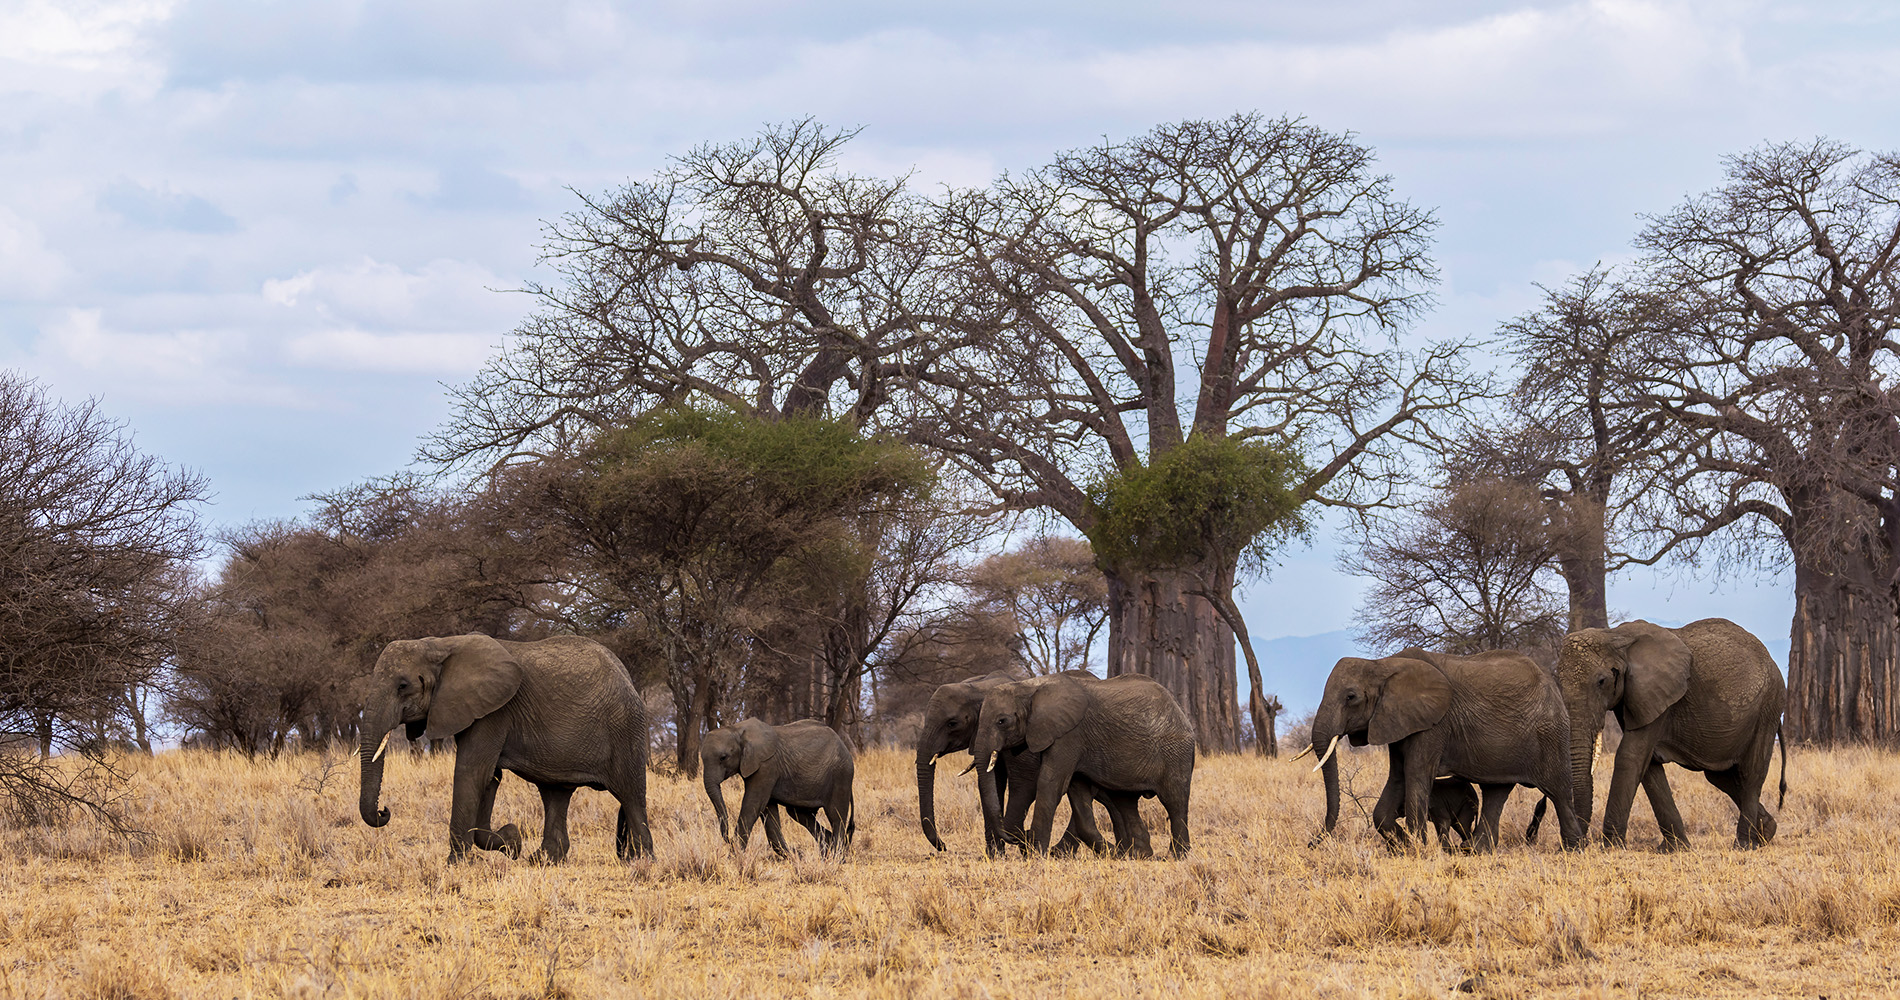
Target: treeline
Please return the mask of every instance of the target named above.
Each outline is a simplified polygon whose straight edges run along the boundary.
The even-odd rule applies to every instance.
[[[1900,399],[1892,391],[1900,243],[1900,160],[1823,141],[1768,146],[1731,158],[1725,183],[1645,222],[1632,264],[1590,270],[1550,289],[1541,308],[1460,342],[1415,344],[1401,337],[1431,300],[1433,215],[1402,200],[1362,143],[1290,118],[1179,122],[1069,153],[989,185],[929,195],[838,167],[852,136],[807,121],[689,152],[649,178],[591,197],[550,226],[538,308],[475,379],[453,390],[454,417],[423,446],[431,477],[382,479],[318,498],[301,521],[229,530],[216,580],[183,583],[197,544],[188,513],[204,484],[150,465],[168,532],[138,593],[174,602],[144,620],[158,640],[62,702],[23,678],[76,676],[116,657],[4,652],[21,733],[60,719],[109,719],[164,677],[163,710],[207,739],[253,751],[342,735],[351,724],[352,683],[389,638],[474,630],[515,639],[575,630],[609,643],[652,693],[680,767],[691,770],[699,731],[740,713],[817,719],[874,739],[935,681],[1012,664],[1059,670],[1099,650],[1098,670],[1151,674],[1181,701],[1207,750],[1238,749],[1244,728],[1270,732],[1272,703],[1237,698],[1237,647],[1263,693],[1232,591],[1329,510],[1355,535],[1346,568],[1374,581],[1359,622],[1373,646],[1419,643],[1452,652],[1554,645],[1568,629],[1607,624],[1610,573],[1669,560],[1728,574],[1792,565],[1796,591],[1789,725],[1797,739],[1893,741],[1899,733]],[[26,538],[67,537],[27,499],[8,500]],[[999,556],[1005,525],[1060,529]]]

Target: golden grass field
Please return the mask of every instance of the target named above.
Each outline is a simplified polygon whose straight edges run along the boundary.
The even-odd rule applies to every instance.
[[[548,869],[490,854],[445,864],[449,759],[396,757],[384,787],[393,822],[373,831],[357,819],[355,761],[343,752],[319,792],[325,757],[312,752],[268,762],[182,750],[128,762],[131,818],[149,836],[125,843],[78,821],[61,828],[0,829],[0,998],[794,996],[941,997],[1871,997],[1900,995],[1900,756],[1868,750],[1794,750],[1778,841],[1755,854],[1733,850],[1733,807],[1698,776],[1670,770],[1695,848],[1669,856],[1649,852],[1657,831],[1640,796],[1629,850],[1559,853],[1552,818],[1538,846],[1521,841],[1531,793],[1513,797],[1503,845],[1494,856],[1388,855],[1349,800],[1335,840],[1307,849],[1322,814],[1321,785],[1306,765],[1248,757],[1204,758],[1197,773],[1189,860],[983,859],[971,780],[940,767],[939,811],[950,853],[933,853],[918,830],[910,756],[894,750],[868,753],[857,769],[858,840],[848,861],[821,861],[805,831],[786,823],[797,858],[777,861],[757,833],[743,858],[726,851],[698,783],[656,775],[649,792],[657,859],[622,864],[612,853],[612,798],[583,789],[574,800],[570,862]],[[505,780],[495,822],[517,821],[538,840],[540,805],[531,785]],[[1346,757],[1356,791],[1377,792],[1383,754]],[[1166,844],[1165,820],[1148,802],[1157,848]]]

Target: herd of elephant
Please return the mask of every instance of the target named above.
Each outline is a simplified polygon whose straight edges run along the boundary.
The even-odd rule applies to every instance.
[[[1520,784],[1543,793],[1526,839],[1554,804],[1564,848],[1582,847],[1591,818],[1594,762],[1607,712],[1622,724],[1600,833],[1605,845],[1623,843],[1637,785],[1643,786],[1668,850],[1689,844],[1662,765],[1699,770],[1737,805],[1736,844],[1749,849],[1771,841],[1777,823],[1760,799],[1781,727],[1786,687],[1769,653],[1756,637],[1724,619],[1706,619],[1675,629],[1638,621],[1566,636],[1554,671],[1513,650],[1458,656],[1408,649],[1383,659],[1341,658],[1327,681],[1303,756],[1316,753],[1325,788],[1325,819],[1314,845],[1334,831],[1340,807],[1338,743],[1386,745],[1390,768],[1372,815],[1374,829],[1394,848],[1435,828],[1443,846],[1456,830],[1466,850],[1492,849],[1507,796]],[[523,838],[514,824],[490,828],[496,790],[504,769],[538,785],[544,806],[542,843],[532,859],[555,864],[567,856],[566,807],[579,786],[608,791],[619,800],[616,849],[623,858],[654,851],[646,811],[648,725],[645,708],[620,660],[598,642],[570,636],[520,643],[467,635],[391,642],[371,676],[361,721],[361,816],[373,828],[388,823],[379,795],[389,734],[400,724],[411,739],[456,738],[449,830],[451,861],[476,848],[519,855]],[[1023,680],[1002,672],[939,686],[930,698],[915,752],[921,832],[938,851],[946,850],[934,809],[936,761],[967,749],[976,775],[987,852],[1067,852],[1083,848],[1140,858],[1153,854],[1139,799],[1155,796],[1168,814],[1172,855],[1189,851],[1188,810],[1196,751],[1192,725],[1172,696],[1152,679],[1132,674],[1105,679],[1077,671]],[[723,837],[743,848],[759,820],[774,851],[788,853],[778,817],[781,806],[829,853],[846,851],[855,832],[852,752],[833,730],[810,719],[779,726],[747,719],[705,735],[701,748],[702,777]],[[745,783],[736,825],[729,818],[720,785],[736,773]],[[1066,798],[1071,806],[1068,830],[1051,844],[1056,808]],[[1094,823],[1096,802],[1106,807],[1115,837],[1110,845]],[[1779,796],[1787,793],[1785,743]]]

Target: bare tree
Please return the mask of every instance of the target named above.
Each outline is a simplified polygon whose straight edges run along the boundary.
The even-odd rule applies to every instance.
[[[1424,306],[1435,271],[1427,253],[1433,218],[1394,196],[1388,178],[1374,172],[1371,149],[1296,120],[1244,115],[1163,126],[1129,140],[1062,154],[1044,168],[946,199],[941,224],[958,244],[961,284],[991,303],[967,315],[996,328],[921,370],[914,437],[953,457],[1010,507],[1051,509],[1095,541],[1100,511],[1090,495],[1105,470],[1118,477],[1166,463],[1191,439],[1255,441],[1303,460],[1304,471],[1289,487],[1299,500],[1363,510],[1385,503],[1405,467],[1398,450],[1426,435],[1432,415],[1460,406],[1474,391],[1452,346],[1409,355],[1381,342]],[[1232,626],[1219,598],[1230,596],[1249,537],[1204,542],[1147,566],[1103,559],[1110,599],[1109,672],[1153,675],[1182,701],[1208,750],[1232,750],[1238,741]]]
[[[1517,481],[1493,478],[1452,484],[1413,508],[1406,517],[1377,522],[1358,551],[1342,558],[1343,569],[1374,581],[1355,617],[1363,642],[1384,649],[1418,646],[1462,655],[1492,649],[1555,648],[1567,630],[1562,599],[1552,589],[1552,568],[1562,550],[1553,540],[1544,503],[1534,488]]]
[[[188,566],[201,547],[195,508],[207,494],[203,478],[138,451],[123,425],[103,416],[94,401],[68,405],[51,399],[38,384],[13,372],[0,371],[0,789],[11,794],[16,812],[78,804],[98,809],[103,800],[18,752],[24,738],[36,744],[42,758],[58,747],[90,747],[123,724],[142,735],[144,720],[127,717],[139,701],[137,690],[151,687],[169,664],[177,634],[193,613]]]
[[[1642,276],[1658,306],[1652,359],[1632,375],[1654,408],[1683,435],[1667,486],[1670,541],[1694,555],[1708,539],[1720,539],[1719,554],[1737,565],[1793,564],[1796,608],[1791,630],[1789,726],[1793,737],[1824,742],[1900,740],[1900,650],[1896,644],[1896,544],[1900,539],[1900,405],[1894,382],[1900,362],[1900,155],[1863,153],[1831,140],[1768,145],[1728,159],[1726,183],[1651,221],[1639,239]]]

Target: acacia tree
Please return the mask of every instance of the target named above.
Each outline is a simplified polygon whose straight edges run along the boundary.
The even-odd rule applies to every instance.
[[[1673,539],[1694,546],[1721,531],[1730,558],[1749,563],[1793,562],[1795,603],[1788,668],[1790,736],[1824,742],[1900,740],[1900,656],[1895,587],[1900,578],[1900,403],[1895,383],[1900,361],[1900,155],[1865,153],[1831,141],[1767,145],[1727,160],[1727,183],[1653,220],[1639,238],[1644,279],[1659,305],[1652,359],[1630,375],[1654,408],[1682,434],[1669,480]]]
[[[1365,145],[1293,120],[1244,115],[1163,126],[1127,141],[1064,153],[1047,167],[945,200],[940,224],[957,243],[956,286],[986,297],[990,307],[969,314],[994,328],[917,372],[914,437],[953,457],[1009,507],[1052,509],[1095,542],[1110,592],[1109,672],[1153,675],[1181,700],[1210,751],[1237,747],[1236,683],[1228,608],[1242,555],[1258,536],[1202,537],[1157,561],[1131,564],[1102,551],[1098,527],[1122,477],[1183,460],[1169,457],[1192,439],[1252,441],[1301,466],[1286,487],[1295,500],[1364,510],[1382,502],[1400,472],[1397,449],[1426,435],[1431,414],[1459,406],[1472,391],[1450,346],[1411,356],[1382,343],[1423,306],[1435,272],[1427,253],[1433,218],[1396,197]],[[1201,456],[1216,461],[1244,457],[1212,446]],[[1168,526],[1150,523],[1134,531],[1162,533]],[[1239,467],[1204,470],[1217,480]],[[1207,497],[1215,507],[1238,499]]]
[[[681,774],[697,775],[701,726],[723,725],[751,658],[785,604],[769,591],[784,584],[802,552],[834,541],[840,521],[872,511],[882,500],[924,487],[928,470],[902,445],[862,438],[843,421],[790,418],[768,421],[726,411],[675,408],[655,411],[600,436],[570,461],[546,465],[545,502],[625,603],[654,634],[663,654],[666,680],[674,701],[677,761]]]
[[[1085,539],[1047,535],[1035,537],[1016,548],[985,558],[965,573],[964,585],[980,606],[994,611],[1013,626],[1017,653],[1034,674],[1044,675],[1090,667],[1091,650],[1107,622],[1106,585]]]

